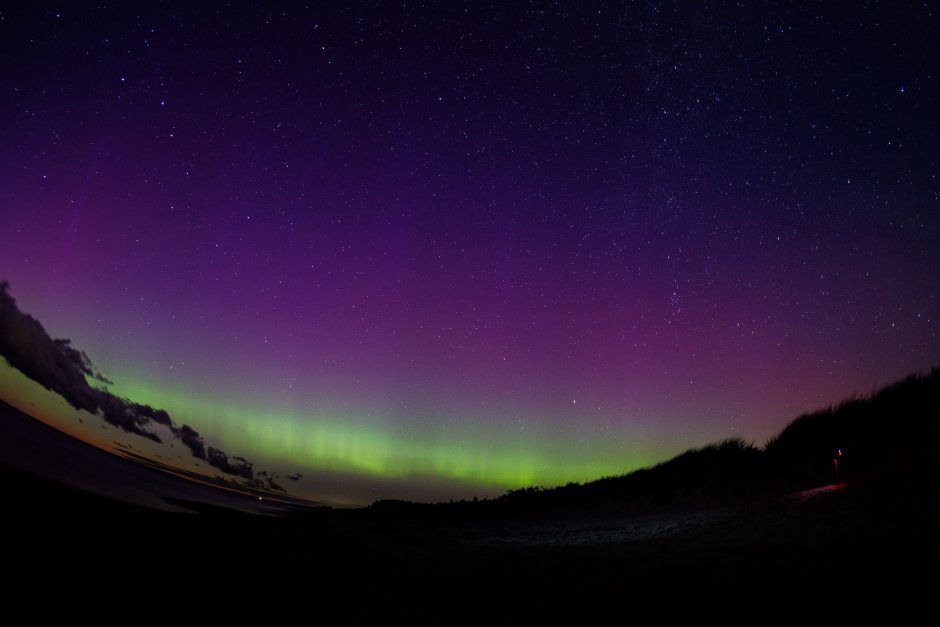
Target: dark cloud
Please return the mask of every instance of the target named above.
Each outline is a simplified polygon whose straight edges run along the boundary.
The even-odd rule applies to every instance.
[[[270,490],[274,491],[287,492],[276,480],[278,476],[277,473],[269,473],[265,471],[259,471],[256,475],[256,480],[260,482],[262,486]]]
[[[183,425],[173,430],[174,434],[191,452],[194,457],[204,460],[206,459],[206,447],[203,439],[198,432],[187,425]]]
[[[0,281],[0,353],[10,365],[47,389],[57,393],[74,408],[101,416],[107,423],[156,442],[161,442],[160,437],[149,428],[152,423],[168,427],[175,438],[188,448],[194,457],[203,460],[220,471],[252,482],[254,478],[253,464],[241,457],[229,457],[225,452],[208,445],[199,433],[187,425],[176,425],[166,411],[118,397],[107,390],[91,386],[88,379],[105,384],[111,383],[105,376],[95,371],[89,357],[83,352],[73,347],[69,339],[52,339],[36,318],[20,311],[9,292],[9,282]]]
[[[207,462],[211,465],[219,469],[228,474],[242,477],[250,480],[254,478],[253,464],[241,458],[229,458],[227,454],[222,451],[211,446],[207,448]]]

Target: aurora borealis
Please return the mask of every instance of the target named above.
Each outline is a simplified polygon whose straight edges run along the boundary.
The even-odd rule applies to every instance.
[[[930,6],[662,5],[457,4],[429,7],[370,4],[192,6],[168,3],[146,7],[34,3],[0,12],[0,273],[22,309],[87,353],[116,395],[165,410],[222,448],[279,474],[289,493],[341,503],[366,503],[377,498],[447,499],[498,494],[510,488],[588,480],[654,463],[691,447],[733,436],[762,443],[797,415],[938,364],[940,233],[936,18]],[[103,447],[119,440],[189,468],[193,460],[79,413],[4,363],[0,367],[0,398]]]

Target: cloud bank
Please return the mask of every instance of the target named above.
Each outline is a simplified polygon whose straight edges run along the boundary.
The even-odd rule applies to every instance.
[[[95,370],[87,354],[73,347],[69,339],[52,339],[39,321],[20,311],[9,292],[10,284],[0,280],[0,356],[6,358],[10,365],[45,388],[58,394],[72,407],[100,416],[104,421],[123,430],[159,443],[162,439],[149,428],[155,423],[169,428],[174,438],[178,440],[198,459],[226,474],[242,478],[255,487],[283,490],[266,472],[257,477],[252,463],[241,457],[231,457],[223,451],[209,445],[199,433],[186,424],[177,425],[166,411],[116,396],[105,389],[91,386],[88,379],[109,385],[109,380]]]

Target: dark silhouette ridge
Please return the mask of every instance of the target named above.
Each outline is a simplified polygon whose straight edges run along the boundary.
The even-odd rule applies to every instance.
[[[688,451],[652,467],[583,484],[575,483],[553,488],[532,487],[509,491],[499,498],[422,505],[402,500],[380,500],[370,507],[387,512],[434,511],[457,514],[522,513],[547,510],[578,511],[587,508],[615,508],[627,511],[642,511],[679,506],[709,505],[771,495],[833,483],[883,476],[906,479],[936,475],[932,450],[937,441],[940,410],[940,369],[934,368],[928,374],[912,375],[864,397],[852,398],[834,406],[798,417],[761,448],[740,439],[730,439]]]
[[[920,473],[935,474],[934,451],[940,431],[940,368],[933,368],[929,373],[911,376],[882,388],[868,396],[849,399],[829,408],[800,416],[767,443],[765,448],[769,469],[777,473],[785,472],[796,486],[810,485],[836,473],[834,462],[840,449],[838,476],[843,479],[857,478],[876,473],[890,473],[903,477]]]

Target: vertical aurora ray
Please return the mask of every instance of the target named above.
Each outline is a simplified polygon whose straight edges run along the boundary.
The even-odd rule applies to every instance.
[[[586,438],[583,429],[546,429],[541,423],[544,418],[528,418],[529,431],[515,426],[520,421],[488,417],[448,417],[452,427],[442,430],[438,426],[442,419],[429,414],[420,424],[400,420],[375,420],[376,411],[334,409],[288,410],[201,398],[191,393],[180,394],[143,384],[116,384],[115,392],[153,405],[158,403],[229,449],[297,471],[328,471],[401,479],[424,476],[457,481],[491,492],[532,485],[553,485],[617,474],[649,463],[676,449],[632,438],[623,430],[600,429]]]

